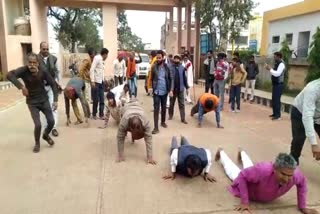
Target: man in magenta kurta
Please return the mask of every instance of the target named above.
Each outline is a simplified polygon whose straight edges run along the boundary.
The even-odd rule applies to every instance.
[[[264,162],[253,165],[253,164],[249,157],[244,151],[240,150],[238,157],[243,162],[244,169],[240,170],[231,160],[222,149],[219,149],[216,156],[216,161],[220,160],[220,161],[224,168],[227,175],[233,182],[231,186],[228,189],[233,195],[240,198],[241,204],[235,208],[239,211],[250,211],[249,205],[249,201],[264,202],[270,202],[280,197],[288,192],[293,186],[297,186],[298,208],[303,214],[318,214],[316,210],[306,208],[306,197],[307,189],[305,176],[297,168],[297,163],[291,155],[280,153],[277,157],[274,163],[270,162]]]

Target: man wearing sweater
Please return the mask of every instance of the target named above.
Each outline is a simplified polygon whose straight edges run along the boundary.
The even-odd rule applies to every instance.
[[[134,97],[131,101],[122,108],[121,113],[122,116],[120,122],[117,134],[118,150],[118,157],[117,162],[121,162],[125,160],[124,155],[124,145],[125,137],[127,136],[127,132],[131,132],[132,136],[132,140],[138,140],[144,138],[146,144],[147,158],[147,163],[154,165],[157,163],[153,160],[152,147],[152,136],[150,123],[146,116],[142,107]]]
[[[319,92],[320,84],[320,78],[309,83],[300,93],[295,99],[291,111],[291,119],[292,135],[291,150],[291,154],[296,160],[299,164],[299,159],[306,137],[308,140],[311,145],[313,156],[316,160],[320,160],[320,148],[317,142],[316,132],[319,137],[320,135],[320,90]]]
[[[245,79],[246,79],[247,73],[243,68],[240,63],[240,61],[236,58],[234,58],[233,61],[233,70],[231,74],[230,83],[230,87],[231,107],[231,111],[234,112],[240,112],[240,100],[241,88],[241,84],[244,83]],[[235,109],[235,101],[237,104],[237,109]]]
[[[222,149],[219,149],[216,155],[215,160],[220,162],[224,168],[225,172],[229,178],[233,181],[232,185],[228,188],[229,192],[236,197],[239,197],[241,201],[239,206],[234,209],[241,212],[247,211],[250,213],[249,201],[268,203],[286,194],[293,186],[297,186],[298,208],[302,214],[319,214],[316,210],[306,208],[306,200],[307,186],[305,177],[297,168],[297,164],[292,156],[281,152],[277,157],[274,163],[270,162],[264,162],[253,164],[246,152],[242,150],[239,151],[238,156],[238,161],[242,162],[244,169],[240,170],[236,164],[232,161]]]
[[[27,58],[28,60],[28,64],[15,70],[11,71],[7,74],[7,79],[15,85],[22,93],[26,98],[26,102],[28,106],[29,110],[35,126],[34,131],[35,145],[33,151],[34,153],[38,153],[40,150],[40,140],[41,130],[40,111],[44,114],[48,125],[46,127],[42,137],[50,146],[54,146],[54,142],[49,135],[53,128],[55,123],[52,111],[57,110],[58,104],[58,92],[57,85],[54,80],[49,73],[39,69],[39,60],[36,54],[30,53]],[[53,96],[53,106],[50,106],[46,89],[45,88],[46,84],[52,88]],[[23,81],[24,85],[18,80],[20,77]]]
[[[171,173],[163,177],[164,180],[170,179],[174,180],[177,174],[179,174],[191,178],[198,176],[202,174],[205,181],[215,182],[217,180],[209,174],[212,159],[210,150],[206,149],[200,148],[190,145],[186,138],[182,136],[181,139],[181,145],[179,148],[177,138],[174,136],[172,139],[170,152],[171,156],[170,157]]]
[[[228,69],[229,67],[227,62],[225,61],[226,55],[225,53],[219,53],[218,56],[218,61],[215,68],[214,75],[215,79],[213,84],[214,90],[214,94],[219,98],[220,102],[220,110],[224,109],[223,108],[224,102],[225,84],[225,76],[228,71]]]

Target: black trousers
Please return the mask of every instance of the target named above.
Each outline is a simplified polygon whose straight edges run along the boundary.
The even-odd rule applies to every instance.
[[[114,76],[115,83],[115,87],[119,85],[122,85],[123,83],[123,77],[119,76],[120,77]]]
[[[161,96],[154,94],[153,98],[154,104],[154,128],[157,129],[158,129],[158,123],[159,119],[160,107],[161,105],[161,123],[165,123],[166,119],[166,110],[167,94],[162,96]]]
[[[49,135],[53,128],[55,123],[51,107],[48,100],[44,102],[36,104],[29,104],[28,107],[35,126],[34,131],[34,135],[35,143],[38,144],[40,143],[41,127],[42,129],[40,117],[40,112],[41,112],[45,115],[47,122],[47,127],[44,132],[44,135]]]
[[[92,115],[95,116],[96,116],[98,109],[98,104],[99,106],[99,117],[103,117],[104,115],[104,83],[100,84],[99,83],[95,83],[95,87],[90,89],[92,90],[92,93],[93,107],[92,111]]]
[[[205,81],[205,93],[209,93],[209,90],[211,90],[211,94],[214,94],[214,86],[213,88],[214,78],[212,77],[207,77]]]
[[[299,157],[301,156],[301,152],[302,150],[306,139],[305,130],[302,120],[302,115],[299,110],[295,107],[292,107],[291,112],[291,123],[292,135],[291,150],[290,154],[294,157],[298,164],[299,162]],[[316,124],[314,126],[316,133],[317,131],[318,136],[320,136],[320,125]]]
[[[181,121],[185,121],[185,104],[184,95],[184,91],[180,92],[174,92],[173,98],[172,96],[170,99],[169,116],[172,117],[173,117],[174,113],[174,108],[176,100],[177,99],[178,99],[178,103],[179,107]]]
[[[281,99],[283,88],[283,84],[281,83],[279,84],[273,84],[272,89],[272,100],[273,116],[276,117],[281,117]]]

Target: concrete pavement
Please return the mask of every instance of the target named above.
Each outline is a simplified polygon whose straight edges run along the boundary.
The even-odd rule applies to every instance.
[[[283,120],[274,122],[269,120],[270,108],[243,103],[241,113],[235,114],[226,110],[222,114],[222,123],[226,128],[222,130],[215,128],[214,112],[205,116],[203,128],[196,128],[197,123],[196,118],[187,117],[188,125],[181,124],[177,110],[173,121],[168,121],[168,130],[160,129],[160,134],[154,136],[154,156],[158,164],[154,166],[146,165],[145,160],[146,154],[144,142],[140,140],[133,145],[128,141],[125,146],[126,162],[119,164],[115,163],[117,149],[116,144],[116,124],[110,118],[110,127],[104,131],[97,128],[103,121],[92,121],[90,127],[65,127],[64,105],[60,97],[59,113],[60,117],[59,126],[60,136],[56,139],[56,145],[51,149],[43,141],[40,154],[32,154],[33,140],[33,125],[26,105],[23,103],[0,113],[0,200],[1,204],[0,209],[0,214],[68,214],[72,213],[83,214],[178,214],[237,213],[232,211],[234,205],[239,204],[239,199],[233,197],[225,189],[231,183],[226,177],[221,166],[217,163],[213,163],[211,173],[216,176],[218,182],[213,184],[204,182],[202,178],[190,179],[178,177],[173,181],[165,181],[160,178],[170,169],[168,152],[172,135],[185,135],[192,144],[210,149],[214,155],[218,147],[223,147],[232,159],[236,160],[238,146],[244,148],[255,162],[273,160],[278,153],[289,151],[291,137],[289,115],[283,115]],[[310,146],[306,144],[301,161],[301,169],[308,178],[308,205],[315,207],[320,207],[320,199],[318,191],[320,184],[319,177],[320,167],[318,162],[313,161],[311,157]],[[272,213],[299,213],[296,209],[296,191],[294,187],[289,194],[270,204],[252,204],[255,213],[263,214]],[[139,97],[152,123],[152,99],[143,94],[143,80],[139,84]],[[196,96],[200,95],[202,88],[197,90]],[[187,105],[188,116],[192,106]]]

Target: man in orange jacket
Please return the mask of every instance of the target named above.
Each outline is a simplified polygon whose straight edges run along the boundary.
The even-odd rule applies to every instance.
[[[219,98],[216,96],[209,93],[203,93],[205,94],[201,95],[196,105],[192,108],[191,112],[191,116],[198,113],[198,124],[199,128],[201,128],[203,117],[203,115],[209,112],[214,111],[215,111],[216,117],[217,128],[225,128],[219,123],[221,122],[219,104]]]
[[[130,97],[134,96],[137,97],[137,79],[136,68],[136,64],[138,64],[142,62],[142,60],[140,54],[138,54],[139,60],[136,60],[135,57],[135,52],[132,52],[130,55],[129,59],[127,60],[127,64],[126,77],[129,85],[130,91]]]

